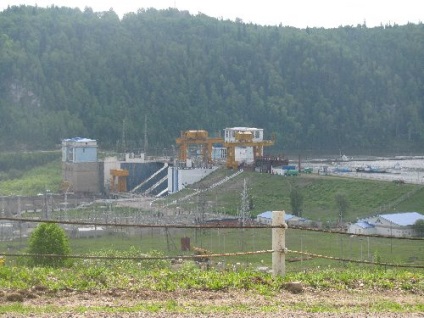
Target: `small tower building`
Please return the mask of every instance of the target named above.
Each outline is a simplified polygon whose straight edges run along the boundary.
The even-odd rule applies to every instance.
[[[99,180],[99,164],[97,158],[97,141],[95,140],[84,138],[76,137],[71,139],[64,139],[62,142],[62,177],[65,191],[71,191],[79,193],[100,193]]]

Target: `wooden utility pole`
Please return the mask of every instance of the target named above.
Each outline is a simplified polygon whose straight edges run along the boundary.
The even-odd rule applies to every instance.
[[[272,211],[272,226],[281,226],[279,227],[272,228],[272,251],[273,249],[272,258],[272,264],[273,276],[285,276],[285,229],[287,228],[287,224],[285,222],[285,211]]]

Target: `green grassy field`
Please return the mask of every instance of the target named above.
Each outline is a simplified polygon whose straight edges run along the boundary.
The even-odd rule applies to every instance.
[[[59,191],[61,182],[61,163],[58,161],[54,161],[25,171],[20,178],[4,180],[0,181],[0,195],[6,196],[11,195],[35,195],[39,193],[43,193],[47,190],[49,190],[53,193],[57,193]]]
[[[209,210],[235,215],[240,208],[244,180],[246,180],[249,195],[252,199],[253,207],[251,214],[255,216],[260,213],[271,210],[284,210],[289,213],[291,209],[289,196],[291,188],[298,187],[303,197],[303,216],[316,221],[327,222],[337,221],[338,212],[334,196],[338,193],[344,194],[349,203],[349,207],[343,218],[347,221],[354,221],[359,218],[379,213],[398,211],[409,211],[424,212],[424,186],[408,184],[396,184],[391,182],[355,179],[340,177],[307,174],[296,177],[288,177],[250,172],[245,172],[222,185],[200,195],[194,196],[191,200],[172,205],[193,211],[198,209],[199,202],[203,201]],[[43,192],[47,189],[53,192],[59,191],[61,182],[61,172],[59,160],[25,171],[20,178],[7,180],[0,180],[0,195],[32,195]],[[158,203],[160,205],[169,203],[190,193],[197,189],[203,189],[235,172],[225,169],[219,169],[203,180],[174,195],[169,196]]]
[[[301,314],[315,312],[339,314],[364,312],[371,313],[421,313],[424,309],[422,297],[424,290],[424,241],[389,238],[370,238],[293,229],[287,229],[286,234],[286,275],[274,277],[256,269],[263,266],[271,268],[272,258],[270,253],[235,256],[220,256],[212,258],[212,268],[203,271],[190,260],[177,267],[168,260],[110,260],[76,259],[67,268],[27,267],[23,257],[7,256],[5,265],[0,267],[0,315],[38,315],[84,313],[99,314],[124,312],[214,313],[218,312],[237,313],[295,311]],[[234,215],[239,210],[244,180],[247,182],[254,206],[252,216],[267,210],[290,210],[289,194],[291,187],[299,187],[304,198],[304,216],[317,221],[332,222],[338,217],[334,197],[336,193],[344,193],[351,204],[344,219],[352,220],[378,212],[405,211],[424,212],[424,190],[420,186],[387,182],[310,175],[288,178],[273,175],[245,172],[222,186],[186,202],[177,202],[180,208],[193,211],[203,202],[208,209]],[[102,237],[70,239],[71,253],[77,255],[132,257],[155,256],[190,257],[194,252],[181,250],[181,239],[189,237],[191,246],[203,248],[214,254],[271,250],[271,229],[145,229],[137,231],[111,226]],[[25,195],[36,194],[45,190],[58,191],[60,184],[60,163],[54,162],[25,171],[20,178],[0,181],[0,195],[20,194]],[[207,178],[185,190],[162,200],[155,210],[198,189],[205,188],[235,172],[221,168]],[[0,252],[9,254],[26,253],[28,238],[22,237],[13,241],[0,241]],[[108,207],[88,208],[100,217],[110,208],[118,215],[133,216],[141,212],[136,209]],[[286,282],[300,281],[305,288],[304,294],[291,296],[284,291]],[[373,265],[301,255],[295,251],[317,254],[336,258],[376,262],[384,265]],[[223,301],[207,304],[199,293],[213,292],[213,298],[222,297]],[[68,216],[78,218],[85,215],[88,209],[67,211]],[[227,305],[228,296],[241,293],[240,301]],[[194,301],[188,307],[180,295],[193,295]],[[113,295],[113,302],[121,302],[116,307],[102,301]],[[269,300],[258,305],[257,298]],[[406,265],[419,267],[402,268],[395,265]],[[86,304],[75,305],[83,298]],[[128,299],[140,299],[136,304]],[[63,212],[55,211],[56,218]]]
[[[191,247],[201,247],[215,254],[272,250],[271,237],[271,229],[205,229],[201,230],[191,229],[169,229],[167,233],[162,229],[145,229],[141,232],[131,235],[121,229],[111,227],[110,232],[103,237],[70,239],[72,254],[79,255],[91,255],[103,250],[129,251],[134,248],[144,253],[158,251],[164,255],[177,257],[193,255],[192,251],[185,252],[181,250],[181,238],[189,237]],[[314,232],[289,228],[286,232],[286,247],[291,251],[303,252],[317,254],[336,258],[395,264],[396,265],[424,266],[424,241],[384,238],[367,238],[338,234]],[[288,273],[315,269],[319,267],[342,268],[348,266],[349,262],[312,257],[290,252],[286,255]],[[237,263],[271,267],[272,257],[270,253],[234,256],[219,256],[212,259],[213,263],[226,263],[233,264]],[[0,250],[10,253],[24,253],[28,242],[24,239],[0,243]],[[18,258],[8,258],[8,264],[19,264]],[[358,267],[375,267],[375,265],[363,264],[353,264]]]
[[[299,188],[304,198],[304,217],[325,223],[335,221],[338,214],[334,198],[335,193],[344,193],[349,200],[350,206],[344,218],[348,221],[378,213],[397,211],[411,211],[424,212],[424,187],[408,184],[399,185],[389,182],[343,178],[330,176],[304,175],[296,177],[283,177],[275,175],[245,172],[220,186],[193,198],[189,201],[178,202],[174,207],[195,211],[202,199],[206,203],[208,210],[235,215],[239,209],[244,180],[246,180],[254,204],[253,215],[269,210],[285,210],[290,213],[290,189],[295,186]],[[247,230],[243,231],[218,229],[201,231],[189,230],[170,230],[166,236],[164,232],[145,230],[142,234],[132,235],[122,234],[120,229],[104,238],[72,240],[73,253],[86,254],[106,248],[121,250],[134,246],[145,251],[158,250],[175,255],[180,253],[180,239],[184,236],[190,237],[193,245],[218,253],[240,251],[271,250],[270,230]],[[356,237],[292,230],[287,232],[287,247],[292,250],[345,258],[405,263],[423,263],[422,241],[414,241],[391,239],[360,239]],[[25,172],[21,179],[0,181],[0,188],[3,193],[20,193],[25,194],[42,192],[47,188],[54,190],[58,189],[60,184],[60,163],[54,162]],[[198,189],[205,188],[235,172],[231,170],[219,169],[203,180],[174,195],[169,196],[159,202],[157,209]],[[296,271],[300,263],[303,268],[311,268],[325,264],[332,266],[337,262],[319,259],[309,259],[295,255],[290,255],[295,261],[291,262],[289,267]],[[26,241],[0,242],[3,250],[23,251]],[[243,258],[245,262],[270,264],[270,255],[259,254]],[[130,217],[140,212],[136,209],[112,207],[115,213]],[[88,210],[67,211],[68,216],[82,217]],[[104,207],[97,212],[99,216],[106,211]]]
[[[322,176],[306,174],[296,177],[288,177],[250,172],[245,172],[228,182],[203,194],[201,198],[197,195],[189,201],[174,204],[187,209],[194,209],[200,199],[208,203],[211,209],[218,211],[224,211],[229,214],[236,214],[240,207],[244,179],[247,183],[249,194],[252,198],[254,207],[251,212],[253,216],[268,210],[285,210],[288,214],[291,209],[289,196],[291,188],[298,187],[303,197],[303,216],[312,220],[324,222],[337,221],[338,213],[334,195],[341,193],[345,195],[349,203],[349,207],[344,217],[344,221],[355,221],[360,218],[379,213],[389,213],[395,211],[409,211],[424,212],[424,187],[411,184],[396,184],[392,182],[355,179],[333,176]],[[163,202],[170,202],[192,192],[194,188],[200,189],[206,188],[215,182],[234,172],[222,169],[215,172],[205,179],[177,194],[167,197]]]
[[[374,315],[380,313],[397,313],[402,314],[423,312],[424,308],[421,296],[424,290],[423,272],[414,272],[401,269],[370,268],[359,268],[355,266],[346,266],[343,270],[331,268],[320,268],[274,277],[269,273],[263,273],[250,266],[242,267],[235,267],[229,264],[221,268],[201,269],[192,262],[175,264],[165,261],[155,261],[141,262],[129,260],[98,261],[94,260],[76,260],[69,268],[30,267],[22,266],[0,266],[0,314],[10,315],[14,313],[25,316],[50,315],[60,313],[68,316],[76,313],[80,315],[87,313],[107,317],[111,314],[127,313],[131,312],[144,314],[157,313],[163,318],[167,313],[182,314],[188,313],[201,315],[210,314],[221,318],[224,314],[241,314],[249,316],[253,313],[297,313],[296,316],[304,316],[308,313],[329,313],[333,315],[344,314],[365,313]],[[116,251],[96,253],[100,256],[135,256],[141,254],[136,248],[128,252]],[[293,282],[299,282],[303,289],[299,292],[290,292],[289,284]]]

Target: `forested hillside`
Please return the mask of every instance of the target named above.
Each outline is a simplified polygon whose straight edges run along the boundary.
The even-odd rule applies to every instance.
[[[415,151],[424,145],[424,24],[370,28],[363,25],[333,29],[270,27],[220,20],[201,15],[194,16],[172,9],[163,11],[149,10],[126,15],[121,20],[113,11],[98,13],[92,11],[53,7],[47,9],[23,6],[10,8],[0,13],[0,149],[51,148],[63,138],[82,136],[97,139],[102,147],[116,149],[124,139],[126,148],[142,148],[146,121],[150,148],[170,148],[183,129],[206,129],[212,134],[226,127],[249,126],[264,128],[268,138],[275,132],[277,140],[274,152],[304,149],[348,151],[352,149],[406,150]]]

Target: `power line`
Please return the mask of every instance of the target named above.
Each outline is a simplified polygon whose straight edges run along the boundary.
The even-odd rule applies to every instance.
[[[72,225],[99,226],[131,227],[140,228],[177,228],[182,229],[186,228],[188,229],[192,228],[197,229],[205,229],[236,228],[242,228],[240,225],[226,224],[225,223],[219,224],[215,222],[212,224],[196,224],[192,225],[176,224],[139,224],[117,223],[118,222],[110,223],[82,222],[83,221],[70,221],[39,219],[16,218],[6,217],[0,217],[0,220],[13,221],[20,222],[43,223],[50,223]],[[264,229],[269,228],[281,228],[282,226],[256,225],[247,225],[243,227],[244,229],[249,228],[253,229],[260,228]]]
[[[142,256],[134,257],[128,256],[124,257],[120,256],[104,256],[82,255],[70,255],[48,254],[31,254],[9,253],[0,253],[0,256],[7,257],[43,257],[60,258],[83,259],[112,260],[135,260],[140,261],[159,260],[192,259],[199,259],[219,257],[226,257],[239,256],[263,254],[267,254],[275,252],[275,250],[261,250],[257,251],[240,252],[226,253],[219,253],[186,255],[166,256]],[[288,249],[284,249],[283,253],[292,253],[299,254],[316,258],[328,259],[328,260],[348,262],[353,263],[357,263],[390,267],[396,267],[409,268],[424,269],[424,265],[411,265],[405,264],[383,263],[371,261],[350,259],[311,253],[292,250]]]
[[[409,240],[413,240],[424,241],[424,237],[398,237],[387,235],[367,234],[351,233],[343,231],[337,230],[327,230],[314,228],[310,228],[295,226],[289,226],[289,229],[307,231],[318,232],[322,233],[337,234],[352,236],[362,237],[379,238],[388,238],[392,239]]]
[[[272,250],[261,250],[259,251],[238,252],[228,253],[199,254],[189,255],[163,256],[124,256],[126,257],[118,256],[104,256],[82,255],[71,255],[49,254],[10,253],[0,253],[0,256],[9,257],[42,257],[61,258],[84,259],[112,260],[136,260],[140,261],[147,260],[167,260],[184,259],[188,259],[222,257],[242,256],[249,255],[265,254],[275,252]]]
[[[289,250],[286,251],[289,252],[303,255],[317,258],[321,258],[331,260],[347,262],[354,263],[358,263],[383,266],[395,267],[416,268],[424,269],[424,265],[413,265],[403,264],[383,263],[370,261],[349,259],[323,255],[311,253],[292,250],[287,249]]]

